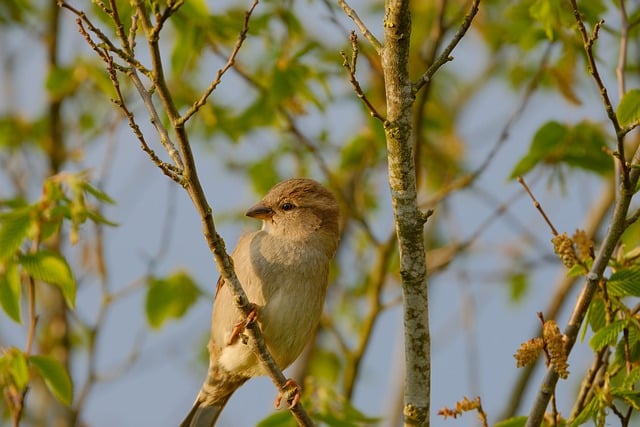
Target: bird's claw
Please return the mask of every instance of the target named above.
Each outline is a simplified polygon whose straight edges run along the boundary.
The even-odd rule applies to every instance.
[[[292,379],[288,379],[285,383],[280,390],[278,395],[274,402],[275,409],[279,409],[283,398],[289,404],[288,409],[290,409],[296,405],[299,401],[301,397],[301,387]]]
[[[250,302],[250,307],[251,307],[246,319],[242,320],[235,324],[233,329],[227,341],[227,345],[233,344],[236,340],[244,331],[251,323],[255,322],[258,316],[258,309],[256,305]]]

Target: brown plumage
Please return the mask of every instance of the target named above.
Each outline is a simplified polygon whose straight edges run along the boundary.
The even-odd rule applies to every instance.
[[[339,237],[339,209],[334,197],[325,187],[310,179],[297,178],[284,181],[273,187],[261,201],[246,212],[247,216],[263,220],[262,230],[242,235],[232,255],[236,273],[250,302],[256,305],[257,318],[267,346],[279,367],[283,370],[298,357],[311,337],[319,321],[325,298],[330,262],[337,249]],[[233,331],[241,317],[235,305],[231,289],[220,279],[213,307],[211,334],[209,343],[210,363],[207,377],[190,412],[182,423],[181,427],[209,427],[214,425],[224,406],[235,390],[252,377],[265,374],[260,363],[249,347]]]

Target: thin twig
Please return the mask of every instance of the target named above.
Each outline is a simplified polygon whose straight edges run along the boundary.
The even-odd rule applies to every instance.
[[[380,53],[383,47],[383,46],[377,39],[360,18],[354,9],[349,6],[345,0],[338,0],[338,3],[342,8],[347,16],[352,19],[361,32],[364,37],[370,42],[376,51],[376,52]]]
[[[593,51],[593,46],[598,37],[599,31],[604,23],[603,19],[594,25],[592,34],[588,34],[581,13],[578,8],[576,0],[569,0],[573,10],[574,17],[577,23],[579,32],[581,36],[586,56],[589,74],[591,75],[599,90],[606,113],[615,131],[617,142],[617,152],[616,156],[619,161],[619,168],[622,184],[625,189],[630,189],[629,184],[629,168],[626,161],[624,142],[624,137],[628,131],[626,128],[622,129],[619,122],[606,88],[599,73],[595,58]]]
[[[126,35],[124,30],[124,26],[120,18],[116,3],[116,0],[109,0],[111,12],[110,15],[115,26],[116,30],[116,34],[125,52],[131,57],[133,56],[133,50],[130,44],[130,38]]]
[[[558,234],[557,230],[553,225],[540,204],[535,197],[522,177],[518,175],[517,180],[523,187],[528,194],[537,210],[538,210],[543,217],[545,221],[550,228],[553,236],[557,236]]]
[[[24,353],[24,357],[27,358],[31,355],[36,333],[36,326],[38,321],[38,317],[36,311],[36,286],[35,279],[30,275],[27,276],[27,294],[28,315],[29,321]],[[18,394],[15,400],[15,409],[12,413],[12,420],[14,427],[19,426],[25,406],[25,401],[29,388],[27,387]],[[40,231],[39,228],[31,244],[30,253],[34,254],[38,251],[40,244]]]
[[[636,209],[627,219],[625,224],[625,228],[627,228],[634,224],[639,218],[640,220],[640,209]]]
[[[375,107],[371,103],[366,96],[359,83],[356,76],[356,71],[358,52],[357,36],[354,30],[350,35],[350,40],[352,48],[352,53],[351,60],[348,59],[346,53],[343,51],[339,52],[343,59],[343,67],[346,68],[349,74],[349,79],[357,96],[361,99],[369,111],[371,116],[383,123],[385,122],[385,118],[379,114]]]
[[[75,8],[64,1],[58,0],[59,7],[66,8],[79,18],[86,25],[88,30],[99,38],[100,42],[105,45],[106,50],[114,53],[127,63],[134,67],[144,74],[148,76],[150,75],[150,71],[134,57],[116,46],[109,37],[106,36],[99,28],[94,25],[84,12]]]
[[[224,66],[217,71],[215,79],[211,82],[202,95],[191,107],[184,115],[176,119],[175,124],[176,127],[182,126],[204,105],[211,94],[221,82],[222,76],[234,65],[236,57],[238,54],[247,36],[249,28],[249,23],[252,13],[257,5],[259,0],[254,0],[251,6],[245,13],[243,25],[235,45]]]
[[[183,0],[171,0],[167,2],[167,5],[162,14],[158,14],[156,17],[156,24],[153,29],[148,38],[154,39],[158,39],[160,32],[163,27],[165,22],[184,4]]]
[[[621,27],[620,32],[619,48],[618,61],[616,69],[616,73],[618,84],[618,92],[620,100],[626,91],[626,87],[625,75],[627,59],[629,24],[628,17],[625,4],[625,0],[620,0],[619,3],[620,16],[621,20],[620,27]]]
[[[173,161],[175,165],[175,171],[182,172],[184,167],[183,160],[180,155],[166,128],[164,126],[154,103],[151,94],[143,84],[134,68],[130,68],[127,73],[137,91],[144,103],[150,116],[150,120],[160,137],[160,142],[169,156]],[[166,173],[163,169],[169,166],[165,163],[158,164],[154,158],[147,150],[151,150],[147,145],[145,150],[158,166]],[[181,180],[177,180],[177,176],[173,177],[169,176],[175,181],[181,184]],[[143,149],[145,148],[145,144],[143,144]],[[136,124],[136,128],[139,129]]]
[[[385,283],[389,269],[389,265],[396,248],[397,242],[395,231],[393,231],[385,243],[377,247],[377,257],[368,280],[364,287],[367,291],[368,308],[366,313],[360,321],[355,345],[352,350],[348,350],[344,352],[346,358],[343,379],[343,385],[344,395],[348,400],[352,399],[356,381],[359,376],[361,365],[370,343],[375,324],[378,319],[381,312],[386,308],[382,303],[382,290]]]
[[[469,29],[473,20],[479,9],[480,0],[473,0],[470,10],[466,14],[462,23],[451,41],[444,50],[419,79],[414,84],[414,92],[418,91],[428,82],[429,82],[438,69],[446,63],[452,60],[451,54]]]
[[[449,195],[455,191],[469,186],[475,182],[487,169],[499,151],[509,138],[513,125],[521,118],[533,97],[545,72],[552,49],[553,44],[549,43],[546,48],[540,61],[537,71],[527,85],[519,103],[506,122],[494,144],[489,151],[480,165],[472,172],[461,177],[446,185],[425,203],[421,205],[423,208],[437,205]]]

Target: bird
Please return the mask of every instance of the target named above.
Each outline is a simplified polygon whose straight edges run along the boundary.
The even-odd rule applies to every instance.
[[[249,317],[258,323],[266,345],[279,368],[284,369],[295,361],[311,338],[320,320],[328,284],[329,267],[338,247],[340,236],[340,214],[338,204],[333,194],[317,181],[306,178],[293,178],[282,181],[269,190],[262,200],[246,211],[245,215],[263,221],[260,230],[243,234],[231,254],[236,274],[253,308]],[[241,314],[235,303],[232,289],[221,277],[218,282],[212,313],[208,372],[192,408],[180,426],[185,427],[207,427],[214,426],[222,410],[233,393],[250,378],[267,374],[260,362],[247,343]],[[299,398],[300,388],[290,379],[295,389],[294,404]]]

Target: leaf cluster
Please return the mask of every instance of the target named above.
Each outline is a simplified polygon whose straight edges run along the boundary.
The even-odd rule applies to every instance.
[[[3,202],[5,209],[0,214],[0,305],[7,316],[17,323],[23,323],[22,305],[25,299],[29,300],[29,315],[28,322],[32,331],[29,340],[34,340],[33,334],[36,324],[35,287],[41,283],[52,285],[60,291],[70,309],[74,309],[77,286],[77,282],[71,267],[64,256],[59,252],[47,249],[47,241],[59,235],[65,222],[69,224],[69,239],[72,245],[78,242],[81,225],[88,221],[109,225],[116,225],[103,217],[99,208],[91,203],[91,199],[99,203],[114,203],[111,198],[91,184],[84,173],[62,173],[48,178],[44,183],[41,198],[30,204],[17,200]],[[0,384],[11,414],[18,414],[22,411],[23,399],[30,382],[37,377],[41,378],[59,401],[70,406],[73,396],[73,387],[69,374],[60,361],[49,355],[30,354],[32,342],[28,340],[27,349],[23,350],[13,347],[3,349],[0,355]],[[24,288],[28,289],[28,297],[23,296]]]

